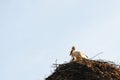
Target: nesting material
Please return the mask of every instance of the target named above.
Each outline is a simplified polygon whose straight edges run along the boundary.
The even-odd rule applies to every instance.
[[[100,60],[88,60],[86,59],[82,61],[73,61],[68,63],[60,64],[59,65],[52,74],[45,79],[46,80],[120,80],[120,66],[117,65],[112,62]]]

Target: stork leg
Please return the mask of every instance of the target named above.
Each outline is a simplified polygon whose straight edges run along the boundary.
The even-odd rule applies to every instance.
[[[78,59],[75,57],[73,57],[73,61],[76,61]]]

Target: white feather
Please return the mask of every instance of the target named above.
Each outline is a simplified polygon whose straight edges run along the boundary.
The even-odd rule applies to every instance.
[[[74,51],[73,54],[73,56],[78,57],[84,58],[87,59],[88,57],[83,53],[79,51]]]
[[[73,45],[70,55],[72,56],[74,61],[78,60],[82,60],[84,57],[84,59],[88,59],[88,57],[83,53],[79,51],[75,51],[75,47]]]

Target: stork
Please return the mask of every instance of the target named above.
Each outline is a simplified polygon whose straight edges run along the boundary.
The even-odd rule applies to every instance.
[[[85,54],[79,51],[75,51],[75,46],[73,46],[71,51],[70,54],[73,58],[73,61],[76,61],[86,59],[88,58]]]

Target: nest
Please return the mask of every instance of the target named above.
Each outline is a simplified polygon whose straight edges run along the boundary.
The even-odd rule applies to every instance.
[[[45,79],[46,80],[120,80],[120,66],[115,64],[112,62],[100,60],[84,60],[82,61],[76,61],[74,62],[72,61],[68,63],[60,64],[59,65],[52,74]]]

